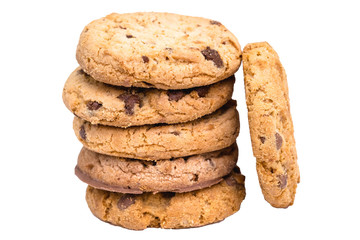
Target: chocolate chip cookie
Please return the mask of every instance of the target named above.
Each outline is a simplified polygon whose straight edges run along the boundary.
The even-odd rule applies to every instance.
[[[86,121],[75,116],[73,126],[76,135],[85,147],[96,152],[114,156],[147,160],[153,160],[177,158],[192,155],[215,151],[228,147],[234,143],[239,133],[240,123],[235,101],[232,100],[215,112],[202,118],[192,121],[184,123],[169,125],[155,125],[137,126],[126,128],[122,128],[100,125],[93,125]]]
[[[289,98],[287,80],[286,74],[277,54],[269,44],[265,42],[252,43],[245,46],[243,54],[243,64],[248,115],[253,152],[257,162],[256,164],[259,181],[265,198],[272,206],[277,207],[285,208],[293,204],[297,185],[300,181],[300,176],[297,161],[297,154],[295,145],[293,124],[290,112]]]
[[[86,200],[91,211],[96,217],[103,221],[130,229],[141,230],[149,227],[156,228],[182,228],[197,227],[221,221],[239,210],[241,203],[245,197],[244,176],[240,173],[239,169],[235,169],[231,174],[227,176],[219,183],[208,188],[184,193],[177,193],[169,192],[153,194],[154,193],[134,194],[126,194],[104,191],[88,186],[86,194]]]
[[[76,53],[77,60],[82,69],[96,80],[113,85],[129,87],[155,88],[162,89],[187,89],[211,84],[232,76],[240,66],[241,58],[241,48],[235,36],[219,22],[203,18],[185,16],[169,13],[144,12],[138,13],[118,14],[114,13],[100,19],[93,21],[85,27],[81,34]]]
[[[69,77],[63,89],[63,100],[68,109],[81,118],[94,124],[98,124],[122,127],[126,127],[140,125],[164,123],[170,124],[190,121],[211,113],[215,111],[231,99],[235,77],[233,76],[220,82],[207,86],[183,90],[166,90],[135,88],[128,88],[113,86],[96,81],[78,67]]]
[[[122,158],[100,154],[84,148],[80,152],[75,170],[76,175],[84,182],[96,188],[114,192],[139,194],[145,192],[187,192],[211,186],[221,181],[222,177],[230,173],[235,166],[237,161],[238,151],[236,144],[218,151],[169,160],[149,161]]]

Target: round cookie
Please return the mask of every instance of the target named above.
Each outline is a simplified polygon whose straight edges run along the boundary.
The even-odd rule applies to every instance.
[[[292,120],[290,112],[289,98],[286,74],[277,54],[267,42],[247,44],[243,54],[246,98],[250,131],[254,156],[256,157],[258,178],[265,198],[272,206],[277,207],[285,208],[293,204],[295,196],[297,185],[300,181],[300,175],[297,160],[297,156],[293,131],[294,132]]]
[[[85,147],[96,152],[114,156],[147,160],[155,160],[176,158],[220,150],[231,145],[235,142],[238,135],[240,126],[238,113],[236,109],[236,102],[232,100],[216,111],[216,112],[193,121],[179,124],[167,125],[155,125],[137,126],[126,128],[122,128],[92,124],[75,116],[74,118],[73,127],[77,137]]]
[[[187,192],[211,186],[221,181],[222,177],[230,173],[235,166],[237,161],[238,151],[236,144],[224,149],[209,153],[170,160],[152,161],[154,162],[131,159],[126,159],[97,153],[84,148],[80,152],[77,165],[75,169],[75,173],[81,180],[95,188],[115,192],[139,194],[146,192]]]
[[[146,193],[137,195],[117,193],[101,190],[88,186],[86,194],[86,200],[91,211],[96,217],[103,221],[130,229],[137,230],[141,230],[149,227],[158,228],[182,228],[197,227],[221,221],[239,210],[241,203],[245,197],[245,188],[244,184],[245,178],[237,169],[233,173],[227,176],[219,183],[210,187],[195,191],[183,193],[174,193],[170,192],[153,194],[154,193]]]
[[[170,124],[190,121],[211,113],[218,109],[231,99],[235,77],[233,76],[220,82],[207,86],[183,90],[166,90],[135,88],[128,88],[113,86],[96,81],[78,67],[69,77],[64,87],[63,94],[63,100],[68,109],[77,116],[94,124],[98,124],[122,127],[151,124],[164,123]]]
[[[179,14],[148,12],[135,13],[121,14],[114,13],[90,23],[82,31],[77,48],[76,57],[79,64],[84,71],[99,81],[114,85],[129,87],[136,87],[166,89],[184,89],[207,85],[226,79],[235,73],[241,64],[241,49],[236,37],[219,22],[203,18],[178,15]]]

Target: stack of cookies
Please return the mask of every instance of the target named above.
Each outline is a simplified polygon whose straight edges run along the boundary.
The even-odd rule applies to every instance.
[[[63,91],[63,100],[68,109],[75,114],[73,126],[76,135],[84,147],[79,154],[75,174],[88,185],[86,199],[91,212],[101,220],[131,229],[144,229],[148,227],[175,228],[196,227],[220,221],[238,211],[245,196],[244,177],[236,165],[238,152],[236,142],[239,131],[239,119],[235,101],[231,99],[235,79],[233,75],[239,68],[241,61],[241,49],[236,37],[219,22],[207,19],[166,13],[134,13],[130,14],[111,14],[88,24],[81,34],[76,55],[80,67],[69,76]]]

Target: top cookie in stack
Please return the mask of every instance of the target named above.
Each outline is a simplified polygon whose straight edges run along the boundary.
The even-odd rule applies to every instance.
[[[63,95],[64,103],[75,115],[73,128],[77,137],[84,147],[79,156],[76,173],[79,178],[90,185],[87,192],[87,202],[92,212],[99,218],[110,223],[133,229],[143,229],[147,227],[179,228],[200,226],[219,221],[236,212],[245,196],[244,179],[236,165],[237,157],[236,139],[239,133],[239,119],[235,101],[231,100],[235,79],[233,75],[239,68],[241,61],[241,48],[236,38],[221,23],[207,19],[167,13],[142,13],[118,14],[114,13],[92,22],[86,26],[81,34],[77,50],[76,57],[80,65],[70,76],[65,84]],[[109,192],[116,192],[109,199]],[[109,208],[107,204],[119,206]]]
[[[80,37],[76,57],[82,69],[98,81],[118,86],[166,89],[187,89],[211,84],[227,78],[234,74],[240,66],[241,58],[241,49],[236,37],[219,22],[197,17],[191,17],[167,13],[142,13],[120,14],[114,13],[93,22],[86,26]]]

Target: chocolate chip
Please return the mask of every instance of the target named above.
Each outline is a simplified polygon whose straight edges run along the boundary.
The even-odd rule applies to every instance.
[[[278,151],[282,146],[283,142],[283,139],[279,133],[275,133],[276,143],[276,147]]]
[[[135,104],[139,104],[139,107],[141,101],[139,96],[134,94],[126,93],[120,94],[117,98],[124,101],[125,105],[125,113],[129,115],[133,115],[134,114],[134,110]]]
[[[134,36],[129,34],[127,34],[126,37],[129,38],[134,38]]]
[[[142,56],[142,59],[144,63],[148,63],[149,62],[149,58],[146,56]]]
[[[127,208],[135,203],[135,196],[131,194],[124,194],[119,200],[117,204],[117,206],[120,210],[124,210],[127,209]]]
[[[86,168],[90,171],[94,168],[94,165],[93,164],[89,164],[85,166],[87,167]]]
[[[262,144],[264,144],[266,139],[265,137],[259,137]]]
[[[94,101],[89,101],[86,105],[89,110],[98,110],[101,106],[102,108],[102,104],[98,102]]]
[[[200,96],[201,98],[206,96],[209,91],[209,87],[207,86],[202,86],[204,87],[199,87],[194,89],[198,94],[199,98]]]
[[[235,173],[240,174],[241,172],[239,167],[237,166],[235,166],[233,170]]]
[[[84,140],[86,140],[87,137],[84,125],[83,124],[80,128],[79,133],[80,137]]]
[[[174,132],[169,132],[172,134],[176,136],[179,136],[181,134],[177,131],[172,131]]]
[[[211,19],[210,24],[215,25],[219,25],[217,26],[223,25],[219,22],[214,20],[212,20]]]
[[[284,189],[287,185],[287,175],[285,174],[280,174],[282,175],[277,175],[277,177],[279,181],[278,183],[278,187],[281,187],[279,188]]]
[[[225,182],[226,182],[228,186],[234,186],[238,185],[238,183],[234,177],[230,175],[226,177],[225,178]]]
[[[162,192],[161,194],[163,198],[165,198],[170,199],[176,195],[176,193],[172,192]]]
[[[169,90],[167,93],[169,101],[176,101],[176,102],[182,98],[186,95],[184,91],[178,90]]]
[[[193,176],[191,180],[192,181],[193,181],[197,182],[198,180],[198,174],[193,174]]]
[[[224,66],[223,62],[219,54],[216,50],[212,49],[209,47],[205,48],[207,49],[201,51],[202,55],[204,56],[206,60],[213,61],[216,67],[220,68]]]

